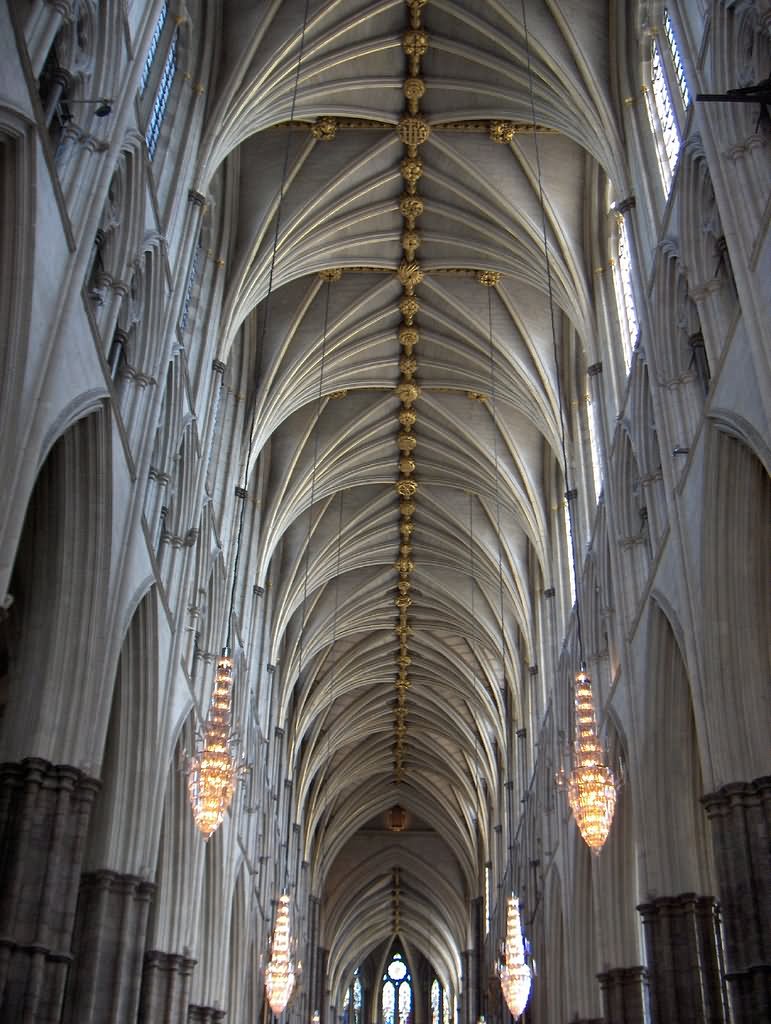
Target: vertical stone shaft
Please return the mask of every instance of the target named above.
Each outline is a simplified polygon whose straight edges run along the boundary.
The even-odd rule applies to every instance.
[[[135,1020],[139,1000],[148,913],[155,886],[140,878],[103,870],[84,875],[81,881],[73,943],[74,962],[71,970],[63,1024],[117,1024]]]
[[[658,1024],[673,1020],[687,1024],[723,1024],[725,1018],[721,971],[722,959],[717,906],[712,898],[687,893],[678,896],[659,898],[637,907],[642,917],[648,965],[652,1019]]]
[[[35,757],[0,766],[0,875],[4,880],[0,892],[0,1019],[25,1024],[59,1024],[68,969],[80,874],[93,800],[99,783],[73,767],[53,765]]]
[[[771,777],[766,776],[747,783],[730,784],[702,798],[711,826],[725,947],[726,982],[733,1024],[746,1024],[771,1019]]]
[[[192,975],[196,961],[187,957],[153,950],[145,954],[138,1020],[139,1024],[186,1024],[188,1017],[188,1010]]]
[[[645,969],[640,966],[622,968],[615,968],[598,975],[602,994],[605,1024],[645,1024],[649,1019],[646,1009],[647,999],[647,982]]]

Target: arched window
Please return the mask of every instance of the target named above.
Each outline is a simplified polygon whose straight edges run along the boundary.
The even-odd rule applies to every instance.
[[[591,464],[593,477],[595,500],[598,501],[603,488],[602,465],[600,442],[599,410],[596,403],[592,399],[591,390],[587,379],[587,391],[586,396],[588,429],[589,433]]]
[[[638,339],[639,327],[632,283],[632,267],[629,242],[623,215],[616,212],[615,257],[612,261],[614,290],[620,327],[622,336],[625,366],[628,373],[631,363],[631,356]]]
[[[431,999],[431,1024],[442,1024],[442,1012],[441,1014],[442,992],[438,979],[434,978],[431,988],[430,1001]]]
[[[353,981],[346,993],[343,1006],[343,1024],[363,1024],[363,988],[359,976],[359,968],[355,968]]]
[[[180,18],[170,24],[168,0],[164,0],[147,53],[139,85],[139,97],[141,102],[146,94],[153,96],[152,104],[148,107],[142,102],[143,114],[147,117],[145,140],[150,160],[154,159],[167,106],[177,69]],[[165,53],[162,66],[158,66],[158,58]]]
[[[663,43],[654,35],[651,41],[650,64],[650,90],[646,92],[648,115],[657,150],[660,173],[665,194],[669,193],[682,142],[682,136],[678,113],[672,99],[673,91],[677,94],[682,112],[689,106],[690,98],[684,67],[677,43],[673,25],[669,12],[665,8],[662,19]]]
[[[413,1016],[413,999],[411,978],[403,957],[400,953],[395,952],[383,977],[381,996],[382,1020],[384,1024],[412,1024]]]
[[[690,97],[684,67],[677,42],[672,21],[669,12],[665,9],[663,15],[663,22],[664,34],[669,48],[669,52],[675,77],[684,109],[687,109],[690,104]]]
[[[139,85],[139,93],[140,97],[144,95],[150,79],[155,57],[163,32],[168,14],[168,0],[164,0],[159,15],[148,50]]]

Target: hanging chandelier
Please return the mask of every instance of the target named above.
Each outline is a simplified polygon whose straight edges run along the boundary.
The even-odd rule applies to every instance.
[[[217,662],[214,688],[206,721],[201,734],[197,737],[196,752],[188,761],[188,791],[196,826],[207,840],[219,827],[230,804],[242,769],[237,749],[238,737],[231,729],[234,660],[224,652]]]
[[[570,806],[583,839],[595,854],[599,854],[608,836],[614,814],[616,799],[616,782],[613,772],[605,763],[605,753],[598,737],[590,676],[583,669],[576,675],[575,694],[574,765],[567,779],[568,798]]]
[[[525,961],[525,954],[519,908],[519,899],[512,894],[507,900],[507,911],[506,934],[502,961],[498,968],[502,992],[513,1019],[518,1020],[527,1005],[532,983],[531,969]]]
[[[265,969],[265,986],[269,1004],[273,1013],[278,1016],[284,1011],[294,990],[296,978],[296,968],[291,953],[291,928],[289,898],[287,893],[283,891],[278,904],[272,942],[271,959]]]

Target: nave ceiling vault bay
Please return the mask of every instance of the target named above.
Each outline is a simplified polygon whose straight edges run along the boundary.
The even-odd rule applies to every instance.
[[[478,893],[481,864],[490,857],[479,836],[490,835],[503,805],[505,727],[501,649],[515,728],[522,720],[521,690],[535,661],[534,609],[544,587],[559,585],[552,512],[561,500],[560,423],[537,173],[540,155],[558,345],[566,380],[595,359],[592,302],[595,227],[606,175],[625,181],[608,67],[612,61],[607,3],[527,3],[533,101],[520,2],[311,2],[297,80],[304,2],[224,4],[220,77],[203,148],[201,192],[225,160],[235,188],[228,215],[238,224],[226,267],[221,359],[244,345],[257,382],[253,457],[266,475],[256,584],[276,587],[275,629],[267,661],[280,663],[279,719],[290,744],[296,803],[305,809],[303,843],[316,891],[337,892],[329,920],[330,978],[338,980],[393,929],[390,894],[395,851],[388,833],[343,885],[334,868],[356,832],[398,801],[447,853],[439,869],[402,850],[400,932],[430,956],[448,982],[457,980],[465,936],[464,900]],[[411,149],[398,122],[409,114],[429,137]],[[428,41],[425,54],[407,56],[411,16]],[[412,190],[423,208],[412,218],[399,200]],[[402,177],[410,154],[423,162],[419,178]],[[415,325],[418,344],[400,347],[400,328]],[[267,300],[277,216],[279,223],[272,292]],[[418,311],[404,313],[404,297],[417,298]],[[495,128],[496,121],[516,124],[513,135]],[[500,628],[499,559],[505,624]],[[286,189],[278,204],[288,145]]]

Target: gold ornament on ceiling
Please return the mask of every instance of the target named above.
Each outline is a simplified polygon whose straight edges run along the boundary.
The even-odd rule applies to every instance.
[[[415,114],[402,115],[397,128],[400,140],[407,148],[409,157],[414,157],[417,152],[417,148],[428,140],[431,131],[430,126],[421,115]]]
[[[311,132],[314,138],[321,142],[331,141],[335,139],[337,131],[337,122],[335,118],[330,116],[326,116],[318,119],[311,127]]]
[[[400,199],[399,210],[406,222],[406,226],[408,230],[414,229],[416,220],[421,216],[424,211],[424,202],[422,198],[413,194],[403,194]],[[405,177],[403,170],[401,175]]]
[[[400,264],[397,271],[397,276],[405,291],[406,295],[411,296],[414,294],[414,289],[423,281],[424,275],[423,270],[417,262],[413,261],[405,261]]]
[[[515,132],[515,126],[513,122],[507,121],[491,121],[489,128],[489,136],[492,141],[499,144],[509,144],[513,139]]]
[[[408,431],[415,425],[417,418],[417,412],[413,409],[401,409],[399,415],[399,423]]]
[[[411,25],[416,28],[420,26],[421,13],[422,9],[426,4],[428,0],[405,0],[410,10],[410,17]]]
[[[418,483],[412,479],[400,479],[394,484],[396,492],[402,497],[407,498],[412,498],[416,493],[418,489]]]
[[[408,261],[413,261],[417,250],[420,246],[421,242],[421,237],[417,231],[408,229],[403,232],[401,240],[402,246],[405,252],[405,255]]]
[[[478,283],[486,287],[494,287],[499,284],[502,276],[500,272],[487,270],[485,271],[480,271],[477,276]]]
[[[401,516],[408,520],[413,516],[416,510],[416,506],[414,502],[410,501],[405,501],[400,503],[399,510]]]
[[[408,102],[408,106],[411,114],[415,114],[418,112],[420,99],[425,95],[426,88],[425,83],[421,78],[411,77],[405,80],[403,89],[404,95]]]
[[[410,607],[412,603],[411,597],[407,594],[403,594],[399,593],[395,598],[394,604],[401,609],[406,609]]]
[[[427,51],[429,47],[429,37],[427,32],[421,28],[412,28],[405,32],[402,38],[402,43],[403,49],[409,60],[410,73],[411,77],[418,77],[420,68],[420,61]]]
[[[404,377],[409,380],[414,376],[417,369],[417,364],[416,359],[412,356],[402,355],[399,362],[399,368]]]
[[[413,402],[419,398],[421,393],[419,386],[413,382],[409,381],[402,381],[395,389],[395,393],[406,407],[409,408]]]
[[[394,567],[399,574],[404,574],[411,573],[414,569],[414,564],[410,559],[404,558],[400,558],[395,562]]]
[[[414,156],[409,156],[402,161],[400,167],[401,176],[405,180],[408,192],[412,195],[415,191],[418,181],[422,175],[423,167],[422,161],[420,157],[416,155]]]
[[[403,537],[410,538],[414,530],[414,524],[410,521],[403,521],[400,525],[400,532]]]
[[[403,456],[399,461],[399,471],[405,475],[410,475],[415,471],[416,465],[415,460],[408,456]]]
[[[420,307],[418,301],[414,296],[407,293],[400,299],[399,307],[405,322],[408,326],[412,326],[413,321],[418,312]]]
[[[406,453],[412,452],[415,448],[417,444],[417,440],[413,434],[405,432],[400,432],[397,443],[400,450]]]
[[[342,268],[330,268],[319,271],[319,277],[324,281],[335,283],[341,279],[343,272]]]
[[[411,355],[415,345],[417,345],[420,337],[418,329],[416,327],[403,324],[400,328],[399,333],[399,339],[400,345],[404,348],[406,355]]]
[[[330,393],[328,397],[332,400],[339,400],[346,397],[348,394],[348,389],[340,389]]]

